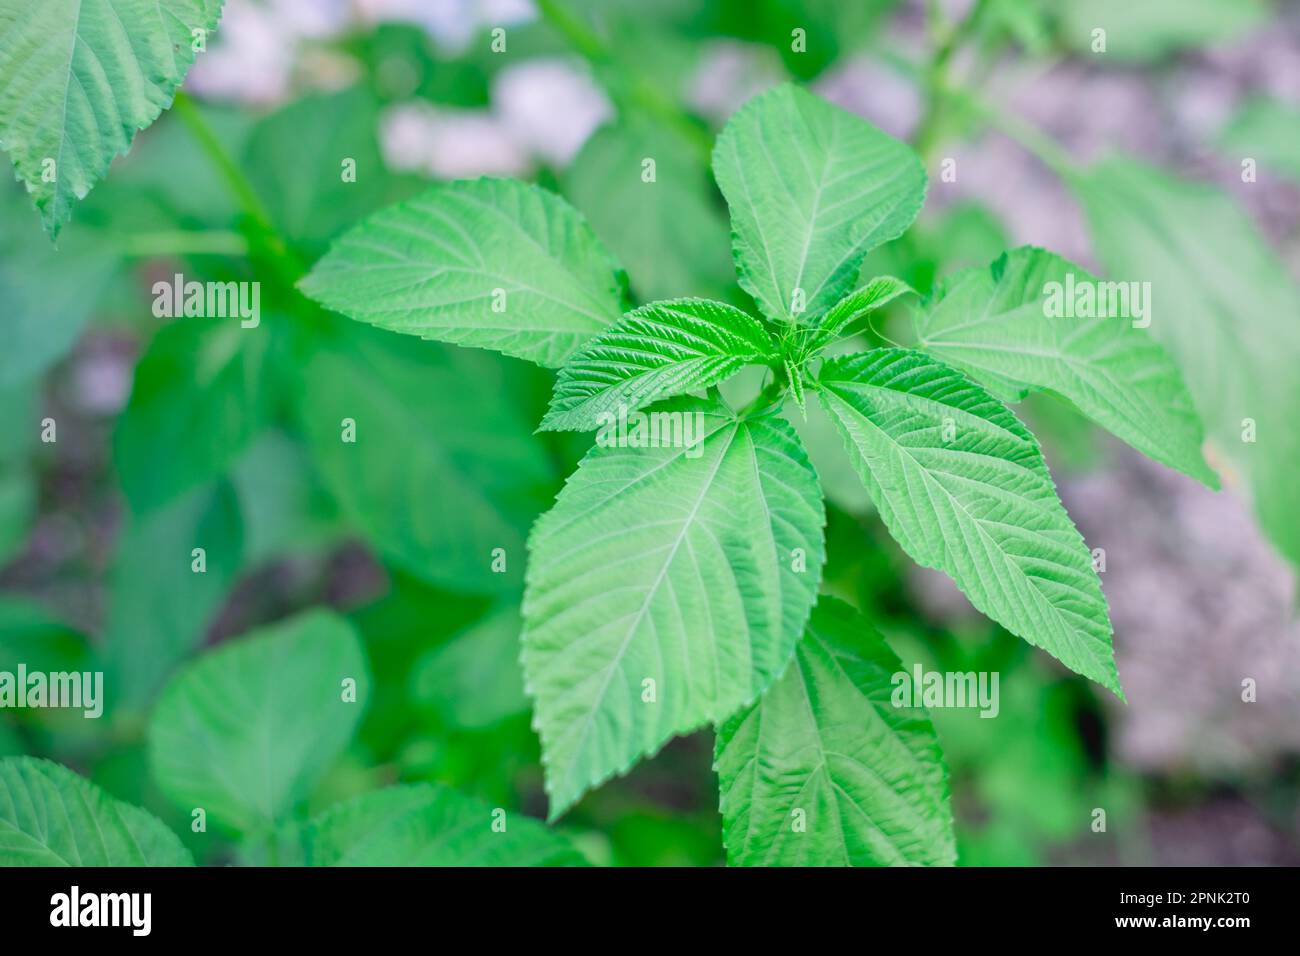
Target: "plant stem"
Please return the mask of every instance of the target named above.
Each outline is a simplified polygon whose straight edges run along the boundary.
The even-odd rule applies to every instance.
[[[926,107],[916,135],[916,146],[925,161],[937,143],[943,115],[945,99],[949,91],[948,68],[954,55],[980,25],[989,5],[989,0],[977,0],[966,17],[954,26],[943,22],[938,0],[927,2],[927,23],[934,47],[934,54],[923,72],[922,81],[926,99]]]

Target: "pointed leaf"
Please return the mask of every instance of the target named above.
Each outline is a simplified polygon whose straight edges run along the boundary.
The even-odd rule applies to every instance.
[[[246,834],[267,832],[281,823],[348,744],[365,706],[368,677],[360,643],[350,623],[332,612],[314,610],[259,630],[207,653],[180,672],[162,693],[149,728],[149,749],[154,775],[161,789],[182,809],[204,807],[209,820],[223,828]],[[355,700],[345,694],[344,681],[355,680]]]
[[[892,676],[903,668],[900,661],[866,619],[842,602],[822,596],[788,670],[754,706],[719,727],[716,752],[725,842],[730,865],[953,865],[955,846],[945,767],[937,737],[925,710],[894,706]],[[797,811],[802,811],[803,830],[791,826]]]
[[[586,866],[586,860],[565,838],[523,814],[498,814],[493,806],[437,784],[416,784],[391,787],[367,793],[327,811],[312,826],[308,841],[309,862],[316,866],[479,866],[529,867],[540,866]],[[502,831],[497,823],[499,819],[506,825]]]
[[[145,811],[115,799],[76,773],[49,761],[26,757],[0,758],[0,866],[74,866],[78,867],[193,866],[193,859],[177,837],[162,822]]]
[[[1006,407],[959,373],[916,351],[882,348],[869,353],[838,357],[825,363],[819,377],[819,395],[891,534],[917,563],[947,572],[979,611],[1075,670],[1122,696],[1115,667],[1107,608],[1088,548],[1060,502],[1036,440]]]
[[[114,157],[127,151],[137,130],[148,127],[170,103],[194,59],[194,30],[213,31],[221,14],[222,0],[0,0],[0,149],[7,151],[41,214],[46,229],[53,238],[69,218],[74,200],[83,198],[106,173]]]
[[[700,299],[680,299],[649,304],[627,314],[619,322],[592,340],[567,362],[559,374],[550,408],[541,425],[541,429],[586,431],[596,429],[607,416],[633,412],[660,399],[697,391],[723,381],[746,364],[763,363],[776,358],[770,337],[757,319],[729,305]]]
[[[908,284],[892,276],[880,276],[872,279],[864,286],[848,294],[831,308],[812,329],[797,329],[794,334],[800,337],[798,354],[805,360],[847,333],[854,322],[873,311],[878,310],[902,295],[916,292]]]
[[[559,197],[536,186],[513,180],[487,178],[450,183],[378,212],[340,237],[299,286],[306,294],[327,307],[364,323],[425,338],[495,350],[548,366],[559,366],[586,340],[620,318],[627,304],[626,277],[579,213]]]
[[[791,85],[782,85],[753,99],[734,115],[718,137],[713,156],[714,173],[731,209],[733,248],[740,283],[771,319],[812,321],[854,286],[863,257],[873,248],[902,234],[916,217],[924,201],[926,177],[917,155],[908,147],[858,117]],[[801,293],[805,307],[800,311],[795,302],[796,289]]]
[[[1093,297],[1119,295],[1119,284],[1105,284],[1077,266],[1040,248],[1021,247],[996,260],[989,268],[963,270],[940,285],[932,301],[915,318],[920,348],[972,376],[1005,400],[1020,401],[1033,389],[1051,390],[1073,402],[1086,416],[1154,459],[1216,488],[1219,482],[1200,454],[1203,430],[1178,369],[1165,349],[1130,315],[1075,316],[1075,289],[1091,289]],[[1136,307],[1136,299],[1127,305],[1130,314]]]
[[[787,664],[813,602],[824,558],[824,511],[816,477],[789,423],[771,416],[743,421],[717,400],[680,399],[664,404],[654,414],[686,415],[696,443],[688,447],[597,447],[586,458],[531,536],[522,660],[541,738],[552,819],[562,813],[586,791],[659,749],[671,736],[723,719],[755,699]]]

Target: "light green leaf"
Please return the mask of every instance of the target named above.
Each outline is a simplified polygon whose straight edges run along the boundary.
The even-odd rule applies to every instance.
[[[127,498],[136,514],[144,514],[215,478],[222,477],[270,416],[270,398],[265,367],[269,339],[266,329],[243,329],[238,319],[183,318],[163,327],[154,337],[136,368],[130,400],[114,434],[114,457]],[[167,467],[158,466],[164,454]]]
[[[1270,98],[1257,96],[1247,101],[1238,111],[1220,136],[1220,147],[1235,154],[1234,159],[1252,158],[1267,169],[1300,184],[1300,111],[1293,106]]]
[[[491,349],[549,366],[559,366],[586,340],[619,318],[627,305],[626,277],[579,213],[557,195],[515,180],[487,178],[446,184],[377,213],[342,236],[299,285],[306,294],[327,307],[359,321],[395,331],[456,344]]]
[[[735,286],[729,255],[729,231],[725,213],[709,178],[707,167],[692,146],[670,129],[634,113],[591,135],[562,178],[564,193],[585,216],[628,270],[633,294],[642,302],[686,296],[722,297]],[[646,160],[654,161],[654,178],[646,182]]]
[[[308,839],[308,861],[313,866],[482,866],[513,867],[586,866],[586,860],[566,839],[530,817],[513,813],[501,815],[493,806],[437,784],[416,784],[391,787],[364,794],[326,812],[313,823]]]
[[[725,843],[730,865],[953,865],[956,853],[945,766],[937,737],[925,709],[895,707],[893,677],[903,666],[869,622],[847,605],[826,596],[821,597],[790,667],[754,706],[719,727],[716,747]],[[800,812],[806,829],[792,826]]]
[[[1269,17],[1268,5],[1262,0],[1092,0],[1081,4],[1073,0],[1040,0],[1060,16],[1062,36],[1068,46],[1086,56],[1092,56],[1104,62],[1110,57],[1119,62],[1155,60],[1183,49],[1226,44],[1264,21]],[[1095,50],[1093,30],[1106,30],[1106,46],[1104,54]]]
[[[819,375],[819,396],[840,429],[847,450],[891,534],[917,563],[946,572],[980,611],[1081,674],[1122,695],[1114,663],[1108,611],[1088,549],[1059,500],[1035,438],[1004,405],[956,371],[920,353],[901,349],[883,349],[827,360]]]
[[[913,150],[863,120],[791,85],[782,85],[755,98],[733,116],[718,138],[713,155],[714,173],[731,209],[733,248],[740,283],[771,319],[809,322],[817,318],[854,286],[863,257],[873,248],[905,232],[924,202],[926,176]],[[795,290],[801,293],[805,308],[797,309]]]
[[[82,199],[107,172],[112,159],[128,150],[136,131],[149,126],[170,103],[194,59],[194,30],[213,31],[221,14],[222,0],[0,0],[0,147],[10,154],[19,178],[25,181],[52,239],[70,217],[74,199]]]
[[[446,727],[460,729],[488,727],[510,716],[524,712],[529,708],[518,666],[522,620],[515,605],[507,605],[494,611],[442,645],[430,651],[413,665],[411,675],[411,697],[418,707],[434,712]]]
[[[149,813],[108,796],[103,790],[57,763],[26,757],[0,758],[0,866],[75,866],[79,867],[192,866],[194,861],[175,834]]]
[[[797,337],[796,353],[803,362],[838,338],[847,334],[853,323],[872,312],[881,308],[902,295],[916,292],[908,284],[892,276],[880,276],[872,279],[864,286],[850,293],[834,305],[819,321],[813,329],[795,329],[792,334]]]
[[[789,423],[771,416],[740,420],[719,400],[676,399],[655,409],[690,439],[683,447],[597,447],[587,456],[531,536],[522,661],[542,743],[551,818],[559,816],[589,788],[627,769],[641,756],[656,752],[670,737],[725,718],[755,699],[787,664],[813,602],[824,559],[824,511],[816,477]]]
[[[217,647],[180,671],[161,694],[148,731],[151,766],[160,789],[181,808],[203,807],[212,823],[243,834],[260,834],[280,825],[348,744],[366,706],[368,685],[366,662],[357,636],[349,622],[329,611],[312,610]],[[355,681],[355,700],[346,699],[345,682]]]
[[[1294,471],[1300,456],[1300,435],[1293,418],[1300,405],[1300,293],[1280,261],[1230,199],[1215,189],[1174,179],[1161,171],[1118,158],[1074,178],[1071,183],[1087,214],[1095,247],[1111,278],[1151,282],[1153,310],[1150,332],[1169,349],[1178,364],[1216,451],[1236,470],[1224,473],[1228,485],[1247,483],[1263,527],[1281,552],[1294,562],[1300,562],[1300,486]]]
[[[1151,319],[1140,285],[1134,299],[1127,284],[1103,283],[1071,262],[1041,249],[1022,247],[1000,257],[989,268],[964,270],[941,283],[927,307],[914,315],[920,348],[975,378],[1004,400],[1021,401],[1032,389],[1048,389],[1073,402],[1088,417],[1154,459],[1217,489],[1219,481],[1200,456],[1203,430],[1176,364],[1155,338],[1133,323]],[[1076,288],[1091,295],[1096,307],[1075,318]],[[1113,306],[1102,308],[1100,295],[1125,304],[1126,316]]]
[[[132,519],[121,534],[110,575],[109,611],[105,639],[105,683],[112,708],[124,707],[137,712],[145,708],[175,666],[201,644],[221,603],[225,600],[244,562],[244,531],[238,500],[231,485],[218,481],[192,491],[146,517]],[[195,548],[203,548],[204,573],[195,573]]]
[[[531,435],[534,417],[522,393],[537,370],[492,355],[412,340],[346,322],[340,334],[323,342],[302,371],[298,415],[322,475],[344,511],[386,557],[435,584],[478,593],[517,592],[521,585],[525,535],[532,521],[546,506],[559,479],[542,445]],[[506,551],[506,573],[492,572],[493,554],[498,547]],[[355,442],[344,441],[345,419],[355,424]]]
[[[663,398],[698,391],[723,381],[746,364],[762,364],[776,359],[773,343],[759,320],[729,305],[700,299],[679,299],[646,305],[626,315],[620,321],[585,345],[560,371],[550,408],[541,425],[542,429],[587,431],[596,429],[609,415],[628,414]]]

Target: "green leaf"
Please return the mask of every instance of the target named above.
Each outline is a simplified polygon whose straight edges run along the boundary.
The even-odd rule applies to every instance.
[[[149,813],[108,796],[103,790],[71,771],[52,762],[26,757],[0,758],[0,866],[75,866],[80,867],[193,866],[193,859],[175,834]]]
[[[902,295],[916,292],[908,284],[892,276],[880,276],[872,279],[864,286],[847,295],[833,306],[811,330],[795,329],[793,333],[797,341],[796,353],[802,363],[835,340],[847,334],[853,323],[872,312],[881,308]]]
[[[725,214],[700,155],[676,133],[634,113],[598,130],[588,139],[562,178],[564,193],[585,216],[599,235],[607,237],[611,250],[626,267],[638,301],[664,300],[686,295],[719,298],[735,287],[729,255],[729,231]],[[645,160],[654,160],[654,178],[647,182]]]
[[[4,566],[11,556],[20,549],[26,538],[37,509],[37,492],[35,476],[29,461],[30,449],[34,445],[39,426],[39,416],[36,412],[36,389],[33,383],[16,387],[0,387],[0,406],[6,410],[6,425],[0,432],[0,567]]]
[[[1067,45],[1082,54],[1103,60],[1132,61],[1155,60],[1183,49],[1225,44],[1264,22],[1269,16],[1268,4],[1259,0],[1091,0],[1087,4],[1063,0],[1040,0],[1059,13],[1061,34]],[[1094,51],[1094,33],[1097,28],[1106,30],[1105,54]]]
[[[714,173],[731,209],[734,256],[740,283],[771,319],[809,322],[817,318],[854,286],[863,257],[873,248],[902,234],[916,217],[924,201],[926,176],[913,150],[855,116],[791,85],[782,85],[755,98],[733,116],[718,138],[713,155]],[[801,292],[805,307],[799,311],[794,300],[796,289]]]
[[[541,429],[591,431],[623,410],[626,415],[663,398],[701,390],[722,381],[747,364],[762,364],[776,359],[773,343],[759,320],[729,305],[698,299],[680,299],[649,304],[627,314],[620,321],[585,345],[560,371],[550,408],[541,425]]]
[[[365,88],[356,88],[336,93],[309,95],[262,119],[252,130],[245,148],[245,168],[270,217],[281,233],[315,259],[330,241],[377,208],[388,198],[389,178],[379,149],[379,111],[377,102]]]
[[[90,657],[88,644],[85,637],[70,626],[52,615],[40,606],[26,600],[7,596],[0,596],[0,671],[15,671],[18,663],[24,663],[30,671],[57,672],[72,672],[86,670]]]
[[[114,438],[114,457],[127,498],[136,514],[145,514],[214,478],[222,477],[270,416],[270,399],[265,368],[269,339],[266,329],[243,329],[237,319],[183,318],[163,327],[154,337],[136,369],[130,400],[118,423]],[[159,467],[159,457],[166,454],[166,467]]]
[[[723,719],[756,698],[787,664],[814,600],[824,558],[824,510],[816,477],[789,423],[771,416],[742,420],[718,400],[677,399],[656,407],[662,434],[671,422],[688,440],[677,447],[597,447],[585,459],[531,536],[522,661],[542,743],[551,818],[558,817],[587,790],[660,748],[671,736]]]
[[[1273,251],[1264,242],[1248,219],[1218,189],[1173,179],[1161,171],[1118,158],[1072,178],[1071,185],[1086,211],[1097,255],[1115,280],[1138,278],[1151,283],[1153,310],[1150,332],[1169,349],[1178,364],[1215,449],[1234,467],[1223,476],[1229,485],[1247,482],[1263,527],[1283,555],[1300,564],[1300,484],[1295,477],[1295,463],[1300,460],[1300,436],[1293,419],[1300,402],[1300,324],[1296,323],[1298,289]]]
[[[1143,327],[1135,327],[1136,315],[1118,315],[1116,308],[1101,308],[1099,296],[1121,290],[1120,285],[1103,283],[1071,262],[1041,249],[1022,247],[1000,257],[989,268],[965,270],[941,283],[927,307],[914,315],[920,348],[973,377],[1006,401],[1021,401],[1032,389],[1047,389],[1071,401],[1087,416],[1150,457],[1217,489],[1219,481],[1200,456],[1203,430],[1177,366],[1161,345]],[[1098,304],[1092,314],[1075,317],[1075,289],[1086,290]],[[1129,300],[1128,286],[1121,289],[1129,312],[1134,313],[1139,299]],[[1149,301],[1141,304],[1144,311],[1152,307]]]
[[[136,131],[150,125],[170,103],[195,57],[193,30],[213,31],[221,14],[222,0],[50,0],[36,4],[23,0],[0,0],[0,149],[7,151],[41,214],[46,229],[53,239],[70,216],[74,199],[82,199],[107,172],[112,159],[128,150]]]
[[[116,551],[110,575],[109,611],[105,639],[105,683],[112,707],[143,710],[175,666],[199,646],[244,563],[244,530],[237,498],[231,485],[221,481],[194,490],[146,517],[133,519],[125,529]],[[195,548],[203,548],[203,573],[195,572]]]
[[[945,766],[937,737],[925,709],[895,707],[893,677],[903,666],[869,622],[842,601],[821,597],[790,667],[754,706],[719,727],[716,747],[725,843],[730,865],[953,865],[956,853]],[[806,830],[792,826],[800,810]]]
[[[1222,149],[1233,153],[1241,159],[1252,158],[1264,167],[1296,183],[1300,183],[1300,110],[1281,101],[1255,95],[1241,107],[1221,134],[1219,140]]]
[[[386,788],[361,795],[324,813],[312,826],[308,839],[308,860],[313,866],[475,866],[520,867],[588,865],[580,853],[563,837],[523,814],[510,814],[438,784],[413,784]]]
[[[531,435],[533,416],[521,392],[538,371],[488,354],[415,341],[348,323],[340,336],[327,340],[302,371],[298,415],[323,478],[347,514],[386,557],[433,583],[477,593],[517,592],[521,585],[524,543],[528,527],[549,501],[558,478],[543,446]],[[493,552],[504,548],[507,573],[493,573]],[[355,442],[344,441],[345,419],[355,423]]]
[[[626,277],[578,212],[553,193],[514,180],[488,178],[447,184],[377,213],[342,236],[299,285],[306,294],[327,307],[362,322],[420,337],[499,351],[547,366],[559,366],[587,339],[620,318],[627,303]]]
[[[118,267],[117,252],[105,241],[97,241],[94,234],[79,228],[68,232],[57,251],[41,238],[36,225],[18,218],[23,201],[17,189],[0,185],[0,312],[5,322],[5,348],[0,353],[0,387],[5,389],[35,380],[71,349],[94,312]],[[69,275],[76,276],[76,282],[67,281]]]
[[[204,807],[209,820],[228,830],[250,835],[270,831],[283,822],[349,743],[366,704],[368,684],[366,662],[356,633],[347,621],[330,611],[311,610],[215,648],[179,672],[161,694],[148,731],[150,758],[156,780],[163,792],[182,809]],[[347,699],[345,682],[355,680],[355,700]]]
[[[418,707],[435,712],[445,726],[459,730],[488,727],[508,717],[527,711],[530,703],[524,693],[518,664],[522,621],[515,605],[505,605],[426,654],[411,669],[411,697]]]
[[[1059,500],[1036,440],[1006,407],[961,374],[920,353],[901,349],[882,349],[834,358],[823,364],[818,383],[823,406],[838,425],[847,450],[891,534],[917,563],[948,573],[978,610],[1081,674],[1122,695],[1114,662],[1107,606],[1088,549]]]

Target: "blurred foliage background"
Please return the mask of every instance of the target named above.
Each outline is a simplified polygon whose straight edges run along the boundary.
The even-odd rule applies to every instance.
[[[189,101],[164,114],[81,205],[54,252],[19,186],[0,189],[0,396],[0,667],[22,652],[54,669],[104,662],[111,712],[98,723],[46,712],[0,712],[0,753],[50,756],[165,818],[204,862],[260,862],[259,849],[200,833],[151,786],[141,729],[162,683],[193,653],[317,603],[343,610],[364,637],[374,689],[361,732],[304,812],[392,781],[439,780],[499,804],[544,817],[539,757],[516,661],[522,540],[586,447],[584,436],[531,435],[549,397],[551,375],[519,361],[371,332],[306,307],[286,276],[274,281],[239,226],[245,213],[193,131],[211,129],[301,263],[311,263],[348,224],[437,180],[492,174],[532,178],[575,203],[626,267],[638,302],[689,293],[745,303],[733,280],[726,213],[707,166],[714,131],[749,96],[790,76],[918,147],[931,174],[930,199],[917,227],[870,257],[863,274],[895,273],[924,292],[950,270],[986,263],[1013,244],[1035,243],[1102,271],[1108,260],[1061,171],[1061,157],[1088,162],[1116,152],[1205,183],[1291,273],[1289,298],[1246,289],[1239,320],[1271,336],[1269,322],[1300,323],[1300,5],[1249,0],[991,0],[923,3],[888,0],[229,0],[219,29],[184,85]],[[1262,533],[1240,480],[1217,495],[1118,446],[1061,404],[1043,398],[1022,409],[1044,442],[1064,500],[1091,546],[1104,546],[1124,706],[977,616],[947,581],[915,568],[888,538],[854,475],[843,473],[817,409],[798,419],[831,500],[826,589],[872,613],[908,664],[1001,672],[1001,715],[939,710],[934,716],[949,763],[962,864],[1300,863],[1300,667],[1294,569],[1278,551],[1300,527]],[[688,737],[590,796],[560,823],[595,863],[714,866],[722,860],[710,731]],[[255,349],[231,341],[228,327],[154,319],[149,289],[179,272],[192,279],[261,279],[264,335]],[[383,409],[384,433],[365,442],[363,466],[339,458],[337,436],[312,432],[357,408]],[[1135,212],[1194,238],[1218,228],[1191,203]],[[204,576],[172,558],[198,539],[213,557]],[[499,544],[516,557],[509,575],[489,575],[481,555]],[[656,157],[660,191],[639,190],[641,157]],[[339,181],[340,156],[357,159],[357,183]],[[42,418],[57,420],[57,443],[38,441]],[[1240,702],[1244,677],[1259,681],[1258,702]],[[1242,182],[1242,157],[1258,159],[1258,180]],[[1106,832],[1093,832],[1093,808],[1107,810]],[[1293,426],[1300,404],[1277,410]]]

